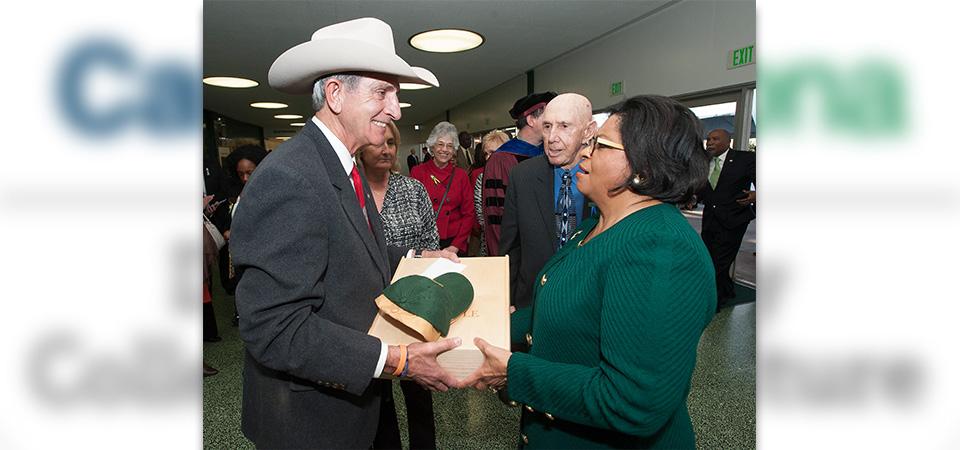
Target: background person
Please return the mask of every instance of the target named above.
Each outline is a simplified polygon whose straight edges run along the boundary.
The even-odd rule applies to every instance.
[[[220,246],[224,245],[224,238],[205,215],[213,210],[209,206],[214,197],[213,195],[205,195],[203,199],[204,219],[202,242],[202,291],[203,313],[203,329],[204,341],[211,341],[208,337],[213,336],[217,337],[216,341],[220,340],[217,329],[212,303],[211,287],[212,281],[210,271]],[[214,376],[220,371],[211,366],[204,359],[203,364],[203,377]],[[212,231],[209,227],[213,227]]]
[[[528,342],[529,353],[512,352],[492,346],[479,338],[475,342],[487,358],[481,367],[460,384],[482,388],[507,386],[509,398],[524,404],[521,426],[523,448],[695,448],[695,437],[686,405],[701,333],[713,317],[715,295],[709,256],[703,244],[676,205],[686,202],[703,180],[707,166],[698,119],[690,110],[666,96],[639,96],[610,107],[611,116],[600,129],[595,144],[581,152],[580,190],[598,205],[601,217],[586,219],[568,243],[554,255],[539,274],[533,307],[516,310],[511,319],[512,340]]]
[[[592,105],[588,99],[579,94],[567,93],[556,97],[547,106],[541,118],[545,154],[523,161],[512,170],[504,207],[500,248],[504,255],[510,255],[510,272],[511,304],[519,308],[530,305],[538,273],[558,249],[562,248],[581,222],[589,216],[590,206],[579,189],[576,175],[579,171],[579,152],[594,139],[597,127],[592,117]]]
[[[416,166],[411,173],[411,177],[418,180],[425,186],[437,215],[437,227],[440,239],[440,247],[465,256],[468,248],[468,242],[474,219],[473,204],[473,191],[468,179],[468,174],[453,163],[454,153],[457,146],[457,129],[453,124],[445,121],[437,124],[430,133],[426,143],[433,151],[434,157],[428,162]]]
[[[470,174],[471,178],[471,185],[474,186],[474,198],[475,222],[473,236],[479,240],[479,246],[477,250],[477,256],[487,256],[488,253],[486,243],[483,209],[483,175],[486,162],[493,153],[501,146],[509,140],[509,136],[504,132],[497,130],[493,130],[482,137],[481,142],[478,146],[474,167]]]
[[[258,145],[243,145],[234,150],[226,159],[225,162],[229,175],[238,183],[241,190],[246,184],[256,168],[263,160],[267,155],[266,149]],[[240,191],[235,193],[239,195]]]
[[[455,157],[456,165],[461,168],[469,172],[474,164],[474,139],[470,134],[465,131],[461,131],[458,135],[458,141],[459,147],[456,152]]]
[[[736,297],[734,282],[730,274],[731,266],[735,260],[741,246],[743,237],[750,223],[756,217],[753,205],[756,200],[756,191],[750,191],[751,185],[756,183],[756,154],[752,152],[732,150],[731,145],[732,141],[729,132],[723,129],[714,129],[707,135],[706,150],[710,157],[710,164],[706,183],[698,193],[695,201],[704,203],[701,227],[701,236],[711,256],[715,270],[717,297],[717,311],[726,306],[729,300]]]
[[[416,155],[416,151],[414,148],[410,148],[410,153],[407,157],[408,173],[412,171],[413,167],[417,165],[419,161]]]
[[[399,132],[395,124],[391,122],[388,126],[383,146],[367,145],[360,149],[357,154],[377,208],[383,223],[385,240],[389,246],[430,250],[438,250],[439,239],[431,201],[423,184],[412,178],[397,173],[397,149],[400,143]]]
[[[552,91],[528,95],[516,101],[508,113],[515,120],[518,131],[517,137],[505,143],[488,159],[484,173],[483,202],[486,243],[489,255],[500,257],[503,253],[499,250],[500,236],[500,229],[503,213],[504,200],[511,170],[520,162],[543,153],[542,142],[543,137],[540,125],[540,118],[547,103],[557,96]]]
[[[423,185],[414,179],[396,173],[397,149],[400,144],[400,134],[395,124],[390,121],[385,138],[385,143],[380,146],[368,145],[361,148],[358,154],[383,224],[385,241],[388,246],[434,250],[438,248],[439,239],[431,201]],[[429,449],[436,448],[435,430],[432,397],[429,391],[410,380],[399,380],[407,412],[409,441],[411,449]],[[396,406],[393,399],[392,380],[376,380],[382,387],[379,425],[374,443],[374,448],[400,448],[401,441],[397,420]]]
[[[232,219],[238,204],[243,189],[258,166],[268,154],[264,148],[258,145],[243,145],[234,150],[225,160],[228,176],[231,181],[232,191],[229,195],[231,200],[230,205],[223,208],[227,213],[220,222],[223,227],[223,234],[229,243],[219,252],[219,271],[222,286],[228,295],[235,295],[236,286],[238,281],[229,246],[232,223]],[[233,325],[239,325],[239,315],[235,310]]]

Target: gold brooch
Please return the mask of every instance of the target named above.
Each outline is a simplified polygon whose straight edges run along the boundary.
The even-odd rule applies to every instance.
[[[430,177],[436,185],[440,184],[440,180],[435,176],[434,175],[430,175]]]

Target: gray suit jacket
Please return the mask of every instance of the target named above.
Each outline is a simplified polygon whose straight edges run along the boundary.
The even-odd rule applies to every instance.
[[[368,448],[374,439],[379,411],[379,395],[370,385],[380,354],[380,341],[366,334],[377,312],[374,299],[391,280],[391,258],[396,264],[403,249],[387,250],[377,209],[365,180],[367,224],[349,179],[327,139],[310,120],[301,132],[275,150],[258,166],[244,190],[234,218],[230,245],[235,265],[241,273],[235,297],[240,320],[240,334],[246,345],[243,393],[242,430],[258,447],[281,448]]]
[[[501,226],[500,250],[502,254],[509,255],[511,282],[511,304],[519,308],[532,304],[533,284],[539,272],[556,251],[558,246],[555,214],[554,183],[554,172],[545,154],[523,161],[510,171],[504,206],[504,213]],[[584,201],[584,209],[578,219],[578,223],[582,223],[589,215],[589,201]]]

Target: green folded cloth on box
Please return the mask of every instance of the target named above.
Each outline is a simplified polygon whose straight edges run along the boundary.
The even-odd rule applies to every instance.
[[[381,296],[377,300],[377,304],[383,312],[418,332],[427,340],[435,340],[448,334],[451,321],[468,309],[473,300],[474,292],[472,285],[466,277],[458,273],[447,273],[432,279],[418,275],[413,275],[401,278],[384,289]]]

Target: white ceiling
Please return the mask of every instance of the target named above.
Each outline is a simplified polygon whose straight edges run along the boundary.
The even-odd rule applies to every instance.
[[[400,100],[414,105],[403,109],[400,124],[412,124],[425,121],[483,92],[619,27],[632,22],[673,1],[669,0],[529,0],[523,1],[439,0],[315,0],[311,1],[205,1],[203,15],[203,76],[237,76],[257,80],[260,86],[248,89],[229,89],[203,85],[204,107],[235,119],[262,126],[268,138],[277,130],[289,130],[291,120],[273,119],[276,114],[299,114],[308,118],[311,113],[310,97],[283,94],[267,86],[267,72],[275,58],[290,47],[308,40],[312,33],[323,26],[359,17],[377,17],[391,25],[398,54],[412,65],[425,67],[436,73],[441,87],[415,91],[401,91]],[[412,48],[407,41],[412,35],[425,30],[446,27],[470,29],[484,35],[485,43],[477,49],[453,54],[433,54]],[[289,104],[289,109],[265,110],[248,107],[253,101],[277,101]]]

